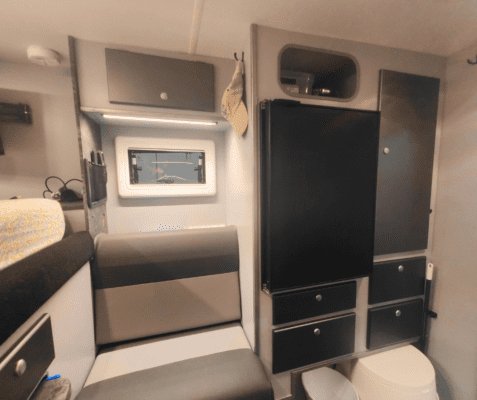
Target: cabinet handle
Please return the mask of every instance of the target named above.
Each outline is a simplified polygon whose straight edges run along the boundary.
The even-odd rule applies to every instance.
[[[400,272],[403,272],[404,268],[403,265],[401,265],[398,267],[398,271]]]
[[[389,154],[390,153],[390,149],[387,147],[385,147],[383,151],[385,155],[386,154]]]
[[[314,329],[314,333],[316,336],[320,335],[321,332],[319,328],[315,328],[317,329]]]
[[[395,314],[396,314],[397,318],[398,317],[401,315],[401,311],[399,310],[397,310]]]
[[[25,360],[23,359],[21,359],[17,361],[15,368],[15,372],[17,376],[19,376],[23,375],[27,368],[27,364]]]
[[[162,100],[168,100],[168,94],[166,92],[162,92],[160,96]]]
[[[316,300],[319,301],[323,300],[322,299],[322,295],[320,294],[319,294],[316,296]]]

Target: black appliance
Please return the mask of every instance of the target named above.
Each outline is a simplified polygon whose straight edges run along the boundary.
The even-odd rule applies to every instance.
[[[271,292],[366,276],[372,273],[373,262],[378,143],[379,139],[379,113],[375,112],[307,105],[296,101],[275,100],[261,102],[261,214],[262,282],[263,288]]]

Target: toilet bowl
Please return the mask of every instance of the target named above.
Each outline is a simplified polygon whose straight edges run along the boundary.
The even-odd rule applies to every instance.
[[[432,365],[425,355],[412,345],[402,347],[342,363],[337,369],[345,375],[356,389],[360,400],[438,400],[435,371]]]

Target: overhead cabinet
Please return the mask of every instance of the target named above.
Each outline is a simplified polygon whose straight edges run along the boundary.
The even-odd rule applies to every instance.
[[[431,188],[439,88],[439,79],[391,71],[382,70],[380,78],[380,136],[376,207],[375,255],[398,253],[426,249],[428,238]]]
[[[161,57],[152,55],[112,49],[105,49],[108,86],[109,102],[115,104],[120,104],[181,109],[211,112],[215,111],[215,88],[214,65],[208,63]]]
[[[379,114],[374,112],[314,106],[283,100],[262,102],[262,147],[261,151],[262,213],[262,250],[263,284],[271,292],[370,275],[373,265],[374,216],[375,206]]]

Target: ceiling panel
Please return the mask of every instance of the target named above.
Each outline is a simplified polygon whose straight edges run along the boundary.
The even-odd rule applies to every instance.
[[[46,45],[61,53],[63,57],[67,57],[68,53],[67,43],[64,39],[68,34],[80,39],[109,43],[123,44],[183,52],[187,52],[194,4],[194,0],[155,1],[151,0],[42,0],[7,0],[2,2],[2,10],[0,14],[0,57],[16,61],[27,61],[26,47],[31,44]],[[56,38],[63,38],[61,44]]]
[[[232,53],[239,50],[244,42],[244,36],[241,32],[252,23],[282,29],[398,48],[446,56],[454,53],[477,42],[477,0],[408,0],[404,1],[388,0],[310,0],[304,1],[282,0],[243,0],[236,2],[217,0],[206,0],[198,48],[199,53],[211,51]]]
[[[234,52],[240,52],[247,43],[248,33],[252,23],[299,32],[333,37],[441,55],[450,55],[477,42],[477,0],[312,0],[205,0],[205,4],[199,34],[197,53],[207,55],[232,58]],[[67,62],[68,49],[65,37],[69,35],[82,39],[108,43],[123,44],[183,52],[187,52],[195,0],[73,0],[3,0],[0,16],[0,58],[18,62],[27,62],[25,50],[30,43],[44,45],[60,52]]]

